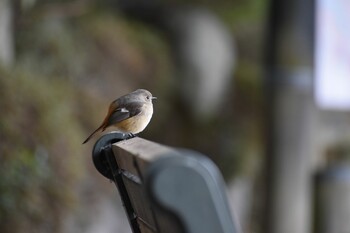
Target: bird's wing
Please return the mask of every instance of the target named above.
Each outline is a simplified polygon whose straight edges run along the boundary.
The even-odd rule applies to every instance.
[[[108,113],[101,125],[83,142],[83,144],[89,141],[94,134],[98,131],[101,130],[103,131],[108,127],[122,121],[137,115],[141,113],[144,102],[138,102],[136,101],[128,103],[124,103],[127,101],[125,101],[121,104],[116,100],[111,104],[109,108]],[[121,105],[124,107],[119,108],[115,108],[115,106],[119,106]]]
[[[126,104],[121,108],[118,108],[114,111],[111,114],[105,127],[105,128],[111,125],[113,125],[117,123],[132,117],[137,115],[141,113],[142,107],[144,103],[140,102],[134,102]]]

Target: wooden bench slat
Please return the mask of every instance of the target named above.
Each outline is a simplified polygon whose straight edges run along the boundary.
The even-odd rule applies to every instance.
[[[206,157],[194,151],[176,149],[137,137],[128,139],[126,134],[110,133],[102,137],[94,146],[93,158],[96,168],[106,177],[113,180],[118,188],[133,232],[138,233],[181,233],[185,232],[198,233],[239,233],[238,229],[232,219],[225,194],[224,183],[216,166]]]
[[[144,175],[145,170],[151,161],[153,161],[161,156],[165,154],[176,153],[172,148],[137,137],[119,142],[113,145],[113,151],[116,156],[117,162],[120,168],[140,177],[142,179]]]

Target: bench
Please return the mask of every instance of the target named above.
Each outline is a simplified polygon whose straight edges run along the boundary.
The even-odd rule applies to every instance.
[[[213,162],[206,157],[196,152],[183,149],[176,149],[143,139],[138,137],[130,138],[125,134],[113,132],[101,137],[95,144],[93,150],[93,161],[96,168],[101,174],[112,181],[118,189],[132,230],[135,233],[239,233],[237,225],[232,219],[225,191],[225,187],[221,174]]]

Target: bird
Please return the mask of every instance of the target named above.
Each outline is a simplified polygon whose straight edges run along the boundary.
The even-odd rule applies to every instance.
[[[101,130],[102,132],[108,127],[112,126],[116,127],[117,131],[128,134],[131,136],[134,136],[139,133],[143,131],[149,123],[152,117],[153,113],[153,100],[157,99],[148,90],[142,89],[137,89],[137,90],[122,96],[118,98],[111,103],[109,107],[108,112],[101,125],[87,137],[83,144],[87,143],[97,132]]]

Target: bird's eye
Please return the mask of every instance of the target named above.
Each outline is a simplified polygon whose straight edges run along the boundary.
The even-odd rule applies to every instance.
[[[145,98],[149,100],[150,98],[150,96],[145,96],[147,97]]]

